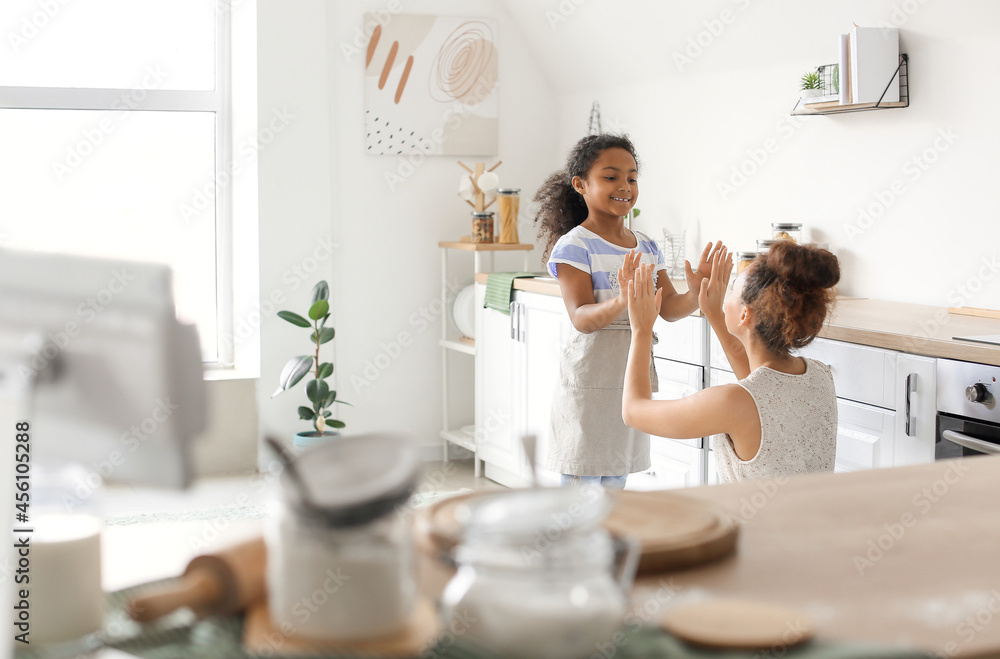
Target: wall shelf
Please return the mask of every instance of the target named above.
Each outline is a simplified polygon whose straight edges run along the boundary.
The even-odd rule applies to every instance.
[[[796,116],[825,115],[874,110],[904,108],[909,106],[908,81],[908,55],[904,52],[900,57],[899,64],[878,102],[861,103],[842,105],[836,101],[808,104],[804,104],[801,98],[797,101],[790,114]],[[896,102],[882,101],[886,93],[898,76],[900,101]]]

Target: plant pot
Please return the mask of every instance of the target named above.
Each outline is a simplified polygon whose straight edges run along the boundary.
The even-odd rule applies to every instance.
[[[300,450],[338,438],[341,433],[337,430],[328,430],[321,434],[313,430],[296,433],[294,440],[294,444],[295,448]]]
[[[813,98],[818,97],[824,95],[824,89],[801,89],[800,92],[800,98]]]

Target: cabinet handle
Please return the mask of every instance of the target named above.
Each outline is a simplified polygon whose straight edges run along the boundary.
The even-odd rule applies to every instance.
[[[513,340],[517,340],[517,318],[518,304],[516,301],[512,301],[509,306],[510,314],[510,338]]]
[[[519,303],[518,308],[518,312],[519,316],[518,321],[518,339],[520,342],[524,342],[526,333],[525,324],[525,305]]]
[[[914,418],[911,400],[911,396],[916,393],[917,385],[917,373],[911,373],[906,376],[905,381],[905,435],[911,437],[915,436],[916,419]]]

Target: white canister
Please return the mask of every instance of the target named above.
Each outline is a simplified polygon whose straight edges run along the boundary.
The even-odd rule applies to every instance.
[[[382,638],[402,631],[412,616],[416,593],[411,518],[404,508],[417,477],[418,461],[417,451],[407,442],[381,435],[340,438],[304,451],[295,462],[316,506],[305,505],[290,477],[282,474],[280,496],[274,501],[264,536],[268,547],[267,583],[269,607],[273,623],[280,629],[318,640],[352,641]]]

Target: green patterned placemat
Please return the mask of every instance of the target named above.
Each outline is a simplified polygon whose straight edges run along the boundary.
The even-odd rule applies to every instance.
[[[199,620],[187,609],[181,609],[153,623],[141,625],[131,620],[125,612],[125,605],[133,596],[177,581],[166,579],[108,594],[108,607],[104,631],[77,641],[57,646],[17,647],[15,659],[82,659],[101,647],[110,647],[147,659],[324,659],[362,659],[356,655],[285,655],[281,654],[282,638],[275,638],[273,652],[248,653],[241,646],[243,623],[241,615]],[[790,659],[929,659],[932,655],[890,646],[853,643],[827,643],[809,642],[793,648],[780,647],[754,651],[719,651],[695,648],[657,628],[649,626],[624,630],[605,643],[596,645],[589,657],[625,659],[649,659],[667,657],[678,659],[750,659],[762,657],[786,657]],[[477,645],[469,639],[445,633],[437,643],[415,659],[510,659]]]

